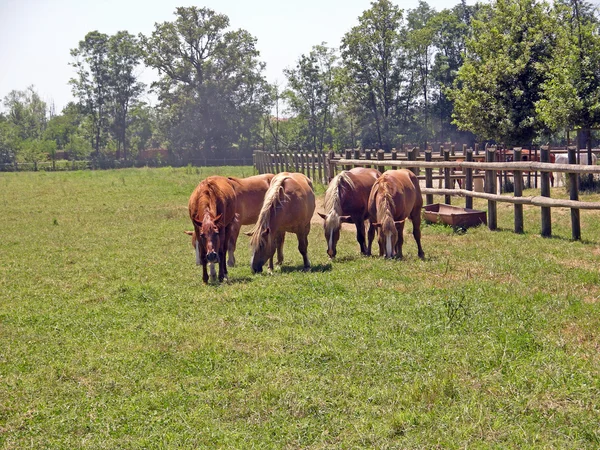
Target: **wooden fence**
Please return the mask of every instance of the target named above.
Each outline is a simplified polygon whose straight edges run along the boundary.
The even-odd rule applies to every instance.
[[[447,204],[451,203],[451,197],[466,197],[465,208],[473,208],[472,198],[488,199],[488,227],[492,230],[497,229],[497,202],[505,202],[514,204],[514,228],[517,233],[523,233],[523,204],[541,207],[541,235],[545,237],[551,236],[551,208],[564,207],[571,209],[571,217],[572,239],[581,240],[580,209],[600,210],[600,202],[579,202],[579,174],[600,174],[600,166],[588,165],[577,165],[576,149],[568,148],[569,164],[558,164],[550,163],[550,149],[544,147],[540,151],[541,162],[522,161],[521,148],[514,149],[514,162],[497,162],[495,148],[487,148],[482,161],[475,161],[473,150],[467,149],[464,159],[451,161],[448,152],[444,152],[442,159],[434,162],[430,151],[425,151],[425,161],[416,160],[414,155],[409,161],[387,161],[379,153],[376,160],[368,162],[364,159],[349,159],[329,160],[330,175],[334,174],[338,167],[346,169],[352,167],[370,165],[383,170],[391,165],[394,168],[407,168],[418,174],[420,169],[425,169],[425,176],[418,177],[425,180],[426,187],[421,190],[426,196],[426,204],[433,204],[433,195],[443,195]],[[550,199],[550,174],[553,172],[567,173],[569,178],[570,199]],[[522,197],[524,175],[541,173],[540,180],[541,192],[539,196]],[[514,195],[499,195],[498,190],[498,181],[510,175],[514,181]],[[443,170],[444,188],[433,188],[433,169]],[[482,175],[485,180],[485,192],[476,192],[473,185],[474,177]],[[462,172],[460,177],[464,182],[464,188],[455,189],[452,173],[458,170]]]
[[[259,173],[289,171],[301,172],[326,184],[341,170],[348,170],[354,167],[376,167],[380,170],[406,168],[412,170],[426,184],[422,191],[426,198],[426,204],[433,204],[433,195],[443,195],[445,204],[451,204],[452,197],[465,197],[465,208],[473,208],[473,197],[488,200],[488,225],[491,230],[497,229],[497,202],[514,203],[514,228],[517,233],[523,233],[523,205],[541,207],[541,236],[551,236],[551,208],[562,207],[571,209],[572,239],[581,240],[580,209],[600,210],[600,202],[579,202],[579,174],[600,174],[600,166],[586,165],[577,165],[577,149],[568,148],[569,165],[549,163],[551,152],[562,151],[566,149],[552,149],[545,147],[534,151],[517,148],[509,151],[490,147],[481,151],[463,148],[459,155],[452,146],[443,148],[436,155],[429,149],[423,152],[416,148],[399,152],[393,150],[389,153],[371,150],[345,150],[343,157],[330,153],[303,154],[299,153],[274,154],[266,152],[254,152],[254,164]],[[552,172],[568,173],[570,194],[569,200],[550,198],[550,177]],[[527,183],[528,187],[540,188],[540,195],[523,197],[523,189]],[[503,188],[510,179],[514,187],[514,195],[502,195]],[[438,188],[433,187],[434,180],[438,180]],[[461,184],[457,190],[454,185],[457,181]],[[424,175],[420,175],[420,169],[424,169]]]

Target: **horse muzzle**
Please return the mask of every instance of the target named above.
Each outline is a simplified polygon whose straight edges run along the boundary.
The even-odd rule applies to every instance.
[[[332,259],[335,258],[336,254],[336,250],[334,249],[328,249],[327,252],[328,256]]]
[[[217,252],[213,252],[215,251],[208,253],[207,252],[206,258],[209,263],[217,263],[219,262],[219,258]]]

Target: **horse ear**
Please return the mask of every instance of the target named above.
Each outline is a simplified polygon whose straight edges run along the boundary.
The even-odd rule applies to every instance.
[[[194,234],[194,232],[192,231],[184,230],[184,233],[190,236],[193,236]]]
[[[270,228],[268,226],[262,233],[263,236],[267,236],[270,232]]]
[[[326,220],[326,215],[319,212],[317,213],[322,219]]]
[[[342,222],[349,223],[353,223],[351,216],[340,216],[341,223]]]
[[[251,231],[243,233],[245,234],[245,235],[250,237],[253,236],[254,233]]]
[[[375,228],[379,228],[381,227],[381,223],[371,223],[371,225]]]
[[[219,221],[219,220],[222,216],[222,214],[219,214],[213,218],[213,222],[215,223]]]
[[[193,222],[196,227],[201,228],[202,228],[202,222],[197,220],[197,219],[193,218],[195,219],[192,219]]]
[[[394,223],[395,225],[399,225],[405,222],[406,219],[399,221],[394,221]]]

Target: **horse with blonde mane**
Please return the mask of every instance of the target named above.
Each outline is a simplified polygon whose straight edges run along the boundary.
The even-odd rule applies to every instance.
[[[263,203],[265,195],[274,176],[273,174],[263,174],[244,178],[227,177],[236,193],[236,205],[235,210],[237,217],[232,226],[227,249],[228,257],[227,265],[231,267],[235,267],[235,257],[234,253],[236,248],[237,239],[242,225],[250,225],[255,224],[258,219]]]
[[[368,245],[365,238],[365,220],[369,217],[368,208],[369,196],[373,185],[381,173],[375,169],[357,167],[347,171],[343,171],[332,179],[325,194],[324,208],[326,214],[318,213],[320,217],[324,219],[324,228],[325,238],[328,244],[327,253],[333,259],[337,253],[336,249],[342,223],[354,223],[356,228],[356,238],[360,246],[361,254],[370,255],[372,243],[375,233],[375,229],[369,225],[368,236]]]
[[[192,242],[196,251],[196,265],[202,265],[203,275],[203,282],[207,283],[209,279],[207,264],[210,269],[210,280],[216,279],[215,264],[219,264],[218,280],[222,281],[227,275],[227,270],[225,262],[225,255],[231,229],[236,219],[235,213],[236,201],[236,196],[230,182],[226,177],[213,176],[207,178],[200,183],[193,192],[189,200],[189,215],[194,227],[194,231],[186,233],[192,235]]]
[[[421,244],[421,211],[423,203],[418,179],[411,171],[404,169],[399,170],[389,170],[383,173],[374,184],[370,194],[368,205],[371,225],[378,229],[379,235],[378,240],[380,252],[380,256],[402,258],[402,252],[404,224],[407,218],[411,220],[413,225],[413,235],[417,244],[419,258],[424,259],[424,254]]]
[[[302,256],[305,270],[311,267],[307,254],[308,240],[311,224],[311,220],[315,207],[315,198],[312,183],[308,177],[299,173],[281,172],[274,177],[267,192],[255,227],[249,234],[251,238],[250,244],[252,256],[251,261],[251,266],[253,273],[260,273],[265,262],[269,259],[269,269],[273,271],[273,255],[277,249],[278,255],[278,265],[283,262],[282,248],[286,232],[295,233],[298,239],[298,249]]]

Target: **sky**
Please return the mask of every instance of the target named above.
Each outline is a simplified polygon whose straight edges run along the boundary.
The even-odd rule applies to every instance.
[[[0,100],[13,90],[23,90],[32,85],[44,101],[54,105],[57,114],[73,98],[68,81],[75,76],[75,69],[68,64],[73,62],[70,52],[88,32],[96,30],[109,35],[124,30],[136,35],[140,33],[150,35],[156,23],[175,21],[175,7],[184,6],[208,7],[229,17],[231,29],[244,29],[257,38],[257,47],[267,65],[265,74],[269,82],[285,85],[284,69],[294,66],[300,55],[309,53],[313,46],[324,42],[331,47],[338,47],[344,34],[358,23],[358,17],[370,7],[370,0],[205,0],[201,3],[186,3],[182,0],[0,0]],[[453,7],[460,0],[429,0],[428,4],[437,11]],[[140,68],[140,80],[149,85],[158,75],[150,68]],[[399,6],[405,10],[415,8],[419,0],[404,0]],[[145,100],[152,104],[157,101],[149,95]]]

